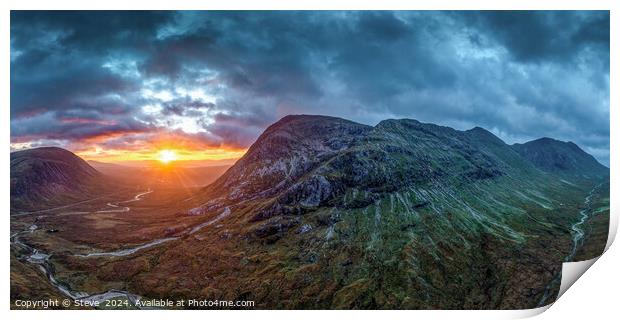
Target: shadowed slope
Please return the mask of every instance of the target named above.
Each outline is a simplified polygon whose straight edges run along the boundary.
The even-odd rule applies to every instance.
[[[23,209],[43,207],[47,204],[63,203],[67,200],[73,200],[97,195],[92,193],[94,184],[99,183],[103,184],[103,175],[93,168],[86,162],[74,154],[64,149],[53,147],[44,147],[20,151],[11,153],[11,207],[17,209]]]

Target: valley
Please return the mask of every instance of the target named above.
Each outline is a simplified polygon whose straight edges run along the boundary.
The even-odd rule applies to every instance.
[[[87,305],[100,304],[104,301],[111,299],[123,299],[129,301],[134,307],[139,296],[120,289],[110,289],[104,292],[91,292],[76,290],[71,281],[63,280],[62,275],[57,275],[59,268],[54,264],[55,256],[61,256],[87,259],[93,257],[122,257],[135,254],[139,252],[169,241],[179,239],[175,237],[167,237],[132,246],[131,241],[136,241],[136,237],[128,239],[117,238],[113,229],[120,224],[132,225],[138,228],[127,232],[143,240],[156,236],[157,232],[147,229],[157,229],[156,224],[161,226],[159,232],[163,234],[170,231],[171,224],[161,216],[150,215],[150,219],[140,219],[146,225],[140,225],[122,218],[132,210],[144,210],[144,207],[132,207],[133,203],[145,200],[142,198],[154,192],[150,190],[140,192],[128,200],[103,203],[104,198],[99,198],[89,201],[88,207],[82,206],[77,209],[82,211],[67,212],[65,207],[48,210],[53,214],[45,215],[41,212],[17,216],[12,225],[11,245],[16,249],[17,259],[33,266],[38,266],[49,283],[56,290],[50,290],[49,294],[53,296],[58,293],[66,297],[83,301]],[[73,233],[73,231],[81,233],[94,233],[91,241],[82,237],[78,241],[62,238],[63,235]],[[129,194],[132,190],[127,190],[114,197],[105,197],[106,200],[118,199],[123,195]],[[116,209],[93,210],[102,206],[112,207]],[[27,239],[28,243],[40,244],[37,248],[25,243],[22,239]],[[108,233],[97,233],[102,229],[108,229]],[[85,221],[75,216],[88,216]],[[24,228],[21,232],[12,229]],[[124,249],[109,249],[117,246]],[[58,248],[64,249],[59,252]]]
[[[135,306],[138,298],[163,299],[253,300],[259,309],[524,309],[552,303],[557,293],[562,262],[597,256],[605,247],[609,209],[608,170],[571,145],[553,139],[530,143],[525,147],[511,147],[480,127],[465,132],[409,120],[386,120],[373,128],[332,117],[299,116],[286,117],[266,130],[244,157],[211,184],[184,187],[145,183],[117,184],[114,190],[103,188],[88,199],[63,204],[46,191],[50,201],[47,208],[11,211],[11,300],[39,297],[75,297],[91,301],[121,299]],[[579,165],[566,167],[565,162]]]

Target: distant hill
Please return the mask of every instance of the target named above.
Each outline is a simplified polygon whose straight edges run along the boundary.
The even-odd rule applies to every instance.
[[[60,203],[85,197],[90,197],[95,185],[103,183],[103,175],[78,156],[64,149],[53,147],[44,147],[27,150],[12,152],[10,156],[11,192],[11,207],[17,209],[24,209],[40,207],[46,204]]]
[[[542,138],[521,144],[511,145],[519,154],[532,163],[538,168],[544,171],[561,174],[574,175],[584,175],[605,176],[609,175],[609,168],[602,165],[592,156],[584,151],[578,146],[572,142],[564,142],[549,138]]]
[[[174,163],[166,166],[161,165],[143,166],[128,166],[91,160],[87,162],[100,172],[125,184],[144,185],[151,187],[182,188],[184,187],[189,188],[203,187],[211,183],[221,176],[230,166],[228,165],[201,167],[184,167],[178,166]]]

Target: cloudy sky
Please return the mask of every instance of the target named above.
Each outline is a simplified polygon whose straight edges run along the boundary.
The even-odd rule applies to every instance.
[[[522,142],[544,136],[573,141],[609,166],[609,12],[187,12],[12,12],[11,17],[11,149],[50,145],[63,146],[87,158],[113,161],[147,159],[159,148],[176,149],[182,159],[222,159],[239,157],[267,126],[288,114],[320,114],[337,116],[372,125],[386,118],[410,118],[466,130],[477,125],[488,129],[509,143]]]

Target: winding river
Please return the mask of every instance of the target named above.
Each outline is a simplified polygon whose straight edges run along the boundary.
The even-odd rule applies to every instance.
[[[21,256],[29,263],[37,265],[44,274],[52,286],[59,290],[62,294],[74,300],[79,300],[92,306],[95,302],[100,304],[107,300],[115,298],[125,298],[134,307],[140,309],[139,301],[143,297],[123,290],[112,289],[102,293],[90,294],[73,290],[67,285],[57,280],[55,276],[55,270],[53,265],[50,261],[51,255],[37,249],[21,241],[19,237],[24,234],[33,233],[39,228],[34,222],[28,229],[11,235],[10,239],[11,244],[25,249],[27,253]],[[95,252],[84,254],[75,254],[74,256],[84,258],[110,256],[115,257],[119,257],[131,255],[141,250],[156,246],[163,243],[180,239],[180,237],[167,237],[154,240],[131,248],[127,248],[106,252]],[[124,201],[106,204],[117,209],[96,211],[93,213],[114,212],[127,212],[131,210],[128,206],[120,207],[120,204],[142,200],[143,196],[152,192],[152,189],[137,194],[134,198]],[[227,206],[221,214],[206,222],[190,228],[180,234],[193,234],[201,229],[214,223],[229,215],[231,211]]]
[[[124,201],[112,203],[107,203],[106,205],[116,209],[100,210],[95,212],[98,213],[108,213],[123,212],[127,212],[131,210],[131,208],[126,206],[122,207],[119,204],[133,202],[137,201],[142,200],[142,197],[147,194],[152,193],[153,191],[149,189],[148,191],[142,192],[138,194],[132,199]]]
[[[95,303],[101,303],[107,300],[120,297],[128,300],[134,307],[139,308],[137,301],[141,299],[141,297],[126,291],[114,289],[106,291],[102,293],[91,294],[73,290],[67,285],[62,283],[56,279],[54,266],[50,261],[51,255],[37,249],[21,241],[19,237],[21,235],[35,232],[38,228],[37,224],[32,224],[29,228],[23,231],[13,234],[10,239],[11,244],[25,249],[27,253],[21,256],[28,262],[37,265],[44,274],[52,286],[53,286],[63,294],[69,298],[93,305]],[[132,248],[109,253],[96,253],[84,255],[85,256],[107,255],[118,256],[130,255],[140,250],[147,248],[166,241],[159,240]],[[115,204],[108,203],[109,206],[118,206],[118,204],[142,200],[142,196],[152,192],[151,190],[140,193],[130,200],[115,203]],[[96,211],[96,213],[103,212],[123,212],[130,211],[130,207],[124,207],[120,210]]]
[[[39,228],[34,224],[26,230],[17,233],[11,236],[11,244],[18,246],[26,250],[27,254],[23,255],[29,263],[37,265],[44,274],[52,286],[53,286],[64,295],[74,300],[80,300],[84,302],[92,304],[96,302],[101,303],[106,300],[118,297],[126,298],[133,306],[137,305],[136,301],[142,298],[140,296],[121,290],[109,290],[103,293],[91,294],[86,293],[73,290],[67,285],[62,283],[56,279],[54,266],[49,260],[51,255],[41,251],[19,240],[19,236],[28,233],[32,233]]]
[[[578,250],[583,244],[585,233],[583,225],[591,216],[592,209],[591,207],[592,198],[595,192],[602,184],[598,184],[589,193],[584,202],[584,208],[579,213],[579,219],[571,225],[571,229],[573,232],[571,252],[564,258],[564,262],[572,262]],[[539,302],[538,307],[546,305],[547,301],[550,297],[554,288],[558,282],[561,282],[562,273],[558,272],[551,282],[546,287],[543,296]]]
[[[106,252],[97,252],[85,254],[76,254],[75,256],[88,258],[89,257],[113,256],[118,257],[130,255],[135,253],[141,250],[145,249],[170,241],[180,239],[177,237],[170,237],[166,238],[158,239],[132,248],[121,249],[116,251]]]

